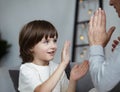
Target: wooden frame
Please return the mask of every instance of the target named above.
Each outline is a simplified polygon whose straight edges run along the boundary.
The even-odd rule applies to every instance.
[[[80,58],[79,58],[80,60],[77,59],[82,51],[83,53],[84,51],[84,48],[88,48],[89,46],[87,35],[88,29],[88,25],[90,17],[94,12],[94,11],[100,7],[103,8],[103,1],[101,0],[76,0],[75,14],[74,25],[73,37],[72,52],[72,57],[71,61],[74,62],[78,62],[76,61],[82,62],[83,59],[86,59],[87,59],[85,55],[84,58],[82,59]],[[82,49],[83,51],[79,50]],[[88,12],[85,11],[89,10],[88,11]],[[82,27],[83,25],[83,29]]]

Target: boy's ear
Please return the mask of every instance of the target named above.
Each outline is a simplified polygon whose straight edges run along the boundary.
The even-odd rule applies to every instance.
[[[30,52],[33,52],[33,48],[32,49],[31,47]]]

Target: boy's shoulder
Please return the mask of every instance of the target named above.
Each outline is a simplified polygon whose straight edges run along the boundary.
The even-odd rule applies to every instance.
[[[29,63],[25,63],[20,66],[20,70],[32,70],[33,64]]]
[[[41,67],[32,63],[24,63],[26,64],[22,64],[20,67],[20,70],[34,70],[35,68],[35,70]],[[59,64],[55,62],[51,61],[50,62],[49,64],[51,65],[49,65],[53,70],[57,68]],[[43,67],[43,66],[42,65],[42,67]]]

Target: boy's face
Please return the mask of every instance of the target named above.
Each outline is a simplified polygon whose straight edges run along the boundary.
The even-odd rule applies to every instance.
[[[33,62],[35,63],[36,62],[42,65],[47,64],[48,64],[48,62],[54,58],[55,53],[57,49],[57,40],[56,36],[53,38],[48,37],[48,39],[45,39],[45,37],[37,44],[30,50],[33,52],[34,59]]]
[[[109,4],[110,2],[110,6],[111,5],[116,9],[116,13],[117,11],[119,18],[120,16],[120,0],[110,0]]]

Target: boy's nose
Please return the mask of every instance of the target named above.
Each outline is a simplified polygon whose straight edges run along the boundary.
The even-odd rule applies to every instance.
[[[52,41],[51,47],[53,48],[57,48],[57,44],[53,42]]]

